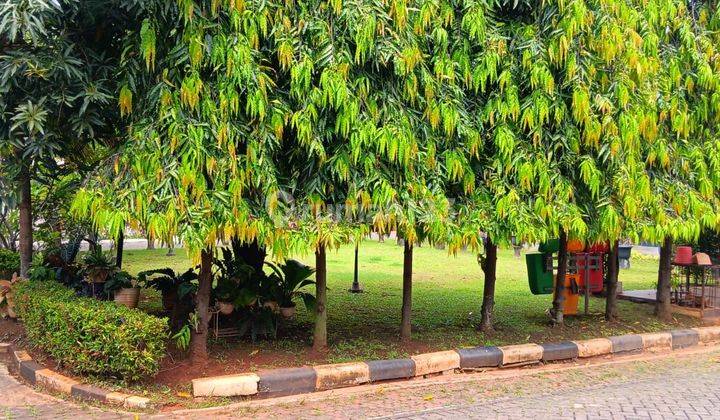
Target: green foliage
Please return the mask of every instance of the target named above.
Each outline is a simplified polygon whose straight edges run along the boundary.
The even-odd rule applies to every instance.
[[[353,230],[396,231],[410,241],[448,242],[451,253],[465,246],[481,248],[480,231],[502,244],[512,235],[525,242],[554,238],[562,227],[573,239],[602,240],[697,236],[702,226],[717,226],[718,156],[718,109],[717,10],[705,3],[692,13],[681,0],[516,2],[512,1],[373,2],[361,0],[344,3],[309,0],[298,3],[225,3],[193,1],[166,7],[152,1],[136,9],[142,28],[125,39],[129,54],[122,71],[128,82],[121,95],[120,107],[132,123],[131,146],[118,160],[115,171],[78,195],[75,212],[91,215],[100,226],[114,227],[123,222],[143,224],[163,239],[178,233],[193,254],[223,238],[257,239],[279,256],[320,245],[335,247],[354,238]],[[690,197],[687,205],[676,197]]]
[[[185,350],[188,348],[191,338],[191,332],[189,324],[184,324],[177,333],[172,336],[172,339],[175,340],[176,344],[181,350]]]
[[[9,280],[13,274],[19,272],[20,260],[19,254],[15,252],[5,249],[0,248],[0,280]]]
[[[45,263],[44,256],[42,253],[35,253],[33,257],[30,267],[28,271],[28,278],[32,281],[50,281],[55,279],[56,275],[55,271],[50,266]]]
[[[280,307],[295,307],[293,299],[297,297],[302,299],[308,311],[313,311],[315,304],[315,297],[313,294],[300,290],[307,286],[314,285],[315,281],[309,279],[316,270],[294,259],[290,259],[281,264],[268,263],[273,270],[273,274],[269,278],[270,281],[276,283],[276,299]]]
[[[83,258],[83,274],[87,277],[88,281],[95,282],[105,282],[117,269],[114,258],[107,253],[103,252],[101,247],[98,244],[97,246],[93,246]]]
[[[15,293],[17,313],[24,323],[28,336],[32,343],[47,352],[56,360],[76,373],[115,377],[133,381],[152,376],[158,372],[160,359],[165,355],[165,341],[168,336],[167,321],[109,302],[102,302],[92,299],[75,297],[73,292],[54,282],[43,282],[29,281],[18,284]]]
[[[138,273],[138,284],[143,287],[152,288],[165,293],[176,291],[178,292],[178,298],[181,299],[197,290],[197,286],[198,274],[194,272],[194,269],[190,269],[178,275],[175,271],[170,268],[147,270]]]
[[[117,271],[109,275],[104,285],[104,291],[107,295],[111,295],[116,291],[120,289],[127,288],[132,288],[136,286],[134,277],[125,271]]]

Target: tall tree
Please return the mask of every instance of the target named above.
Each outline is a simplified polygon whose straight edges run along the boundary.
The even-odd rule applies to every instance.
[[[111,143],[115,137],[117,109],[109,105],[116,91],[114,73],[116,69],[121,49],[118,41],[124,24],[124,16],[116,12],[114,5],[103,1],[29,1],[11,0],[0,6],[0,130],[0,153],[4,162],[12,167],[18,196],[21,266],[21,275],[26,275],[33,253],[33,223],[31,193],[31,180],[39,174],[65,166],[83,170],[88,166],[86,150],[100,143]]]

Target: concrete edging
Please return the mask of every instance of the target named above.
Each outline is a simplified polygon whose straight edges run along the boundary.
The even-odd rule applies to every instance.
[[[256,395],[268,397],[284,396],[322,391],[380,381],[413,378],[468,369],[510,367],[533,363],[555,362],[624,353],[671,351],[720,341],[720,326],[713,326],[653,333],[633,334],[585,340],[538,344],[530,343],[499,347],[487,346],[414,355],[407,359],[382,360],[324,365],[312,367],[274,369],[253,373],[193,379],[193,395],[197,397],[206,396],[247,396]]]
[[[150,399],[143,397],[108,391],[91,385],[81,383],[73,379],[46,368],[35,361],[27,352],[20,350],[16,351],[12,345],[5,343],[0,343],[0,352],[9,355],[14,368],[25,381],[32,385],[42,386],[44,388],[81,399],[121,405],[126,408],[148,408],[150,404]]]

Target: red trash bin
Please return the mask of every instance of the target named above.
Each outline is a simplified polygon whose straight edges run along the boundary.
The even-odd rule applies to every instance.
[[[578,283],[581,288],[585,289],[585,280],[586,276],[585,272],[586,260],[585,256],[588,256],[589,264],[589,275],[590,293],[598,293],[602,291],[604,287],[603,264],[603,258],[604,254],[600,253],[576,253],[579,279]]]

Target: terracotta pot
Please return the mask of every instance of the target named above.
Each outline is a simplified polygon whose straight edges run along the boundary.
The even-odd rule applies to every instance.
[[[218,301],[218,308],[220,312],[224,315],[228,315],[232,313],[234,310],[234,304],[229,302],[224,302]]]
[[[280,310],[281,315],[286,319],[292,318],[295,315],[296,311],[296,307],[294,306],[292,307],[281,307]]]
[[[139,299],[140,292],[140,288],[124,288],[117,290],[114,294],[114,301],[117,303],[125,306],[132,309],[137,307]]]

